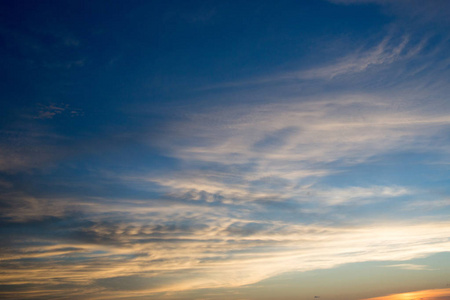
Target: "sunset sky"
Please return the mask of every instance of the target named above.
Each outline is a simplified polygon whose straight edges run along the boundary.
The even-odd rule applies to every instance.
[[[2,0],[0,6],[0,299],[295,300],[450,300],[450,0],[279,0],[275,1],[155,0],[38,0]]]

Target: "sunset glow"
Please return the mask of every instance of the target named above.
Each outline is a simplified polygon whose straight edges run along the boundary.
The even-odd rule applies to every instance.
[[[441,300],[450,299],[450,288],[445,289],[427,290],[417,291],[405,293],[396,294],[380,297],[363,299],[366,300],[420,300],[418,299],[425,300]]]

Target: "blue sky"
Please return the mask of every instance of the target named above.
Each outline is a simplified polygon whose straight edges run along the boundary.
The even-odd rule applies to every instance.
[[[0,296],[7,299],[230,299],[326,299],[338,300],[419,298],[449,300],[450,252],[450,89],[450,4],[446,1],[335,0],[331,1],[58,1],[2,1],[0,11],[0,87],[2,94],[0,117],[0,224],[1,257]]]

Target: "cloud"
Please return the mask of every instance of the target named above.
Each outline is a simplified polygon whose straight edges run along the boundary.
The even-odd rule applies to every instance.
[[[45,106],[41,106],[41,110],[39,111],[39,115],[36,117],[34,118],[41,119],[52,119],[55,115],[60,114],[66,110],[67,109],[67,105],[61,106],[57,106],[52,104],[52,105]]]
[[[0,195],[0,202],[3,209],[1,214],[1,217],[17,222],[41,219],[48,217],[56,217],[63,216],[65,211],[70,205],[70,201],[61,201],[61,199],[54,200],[48,199],[38,199],[23,193],[11,192]]]
[[[390,199],[406,195],[415,194],[411,191],[403,187],[386,187],[374,186],[369,188],[359,187],[338,188],[328,189],[319,189],[315,192],[311,192],[313,195],[315,197],[330,205],[357,204],[368,203],[365,201],[374,201],[385,198]]]
[[[53,119],[55,116],[60,115],[67,112],[71,116],[80,116],[84,114],[82,110],[78,109],[72,108],[67,104],[65,104],[55,105],[57,104],[43,105],[41,103],[40,108],[38,115],[33,118],[38,119]]]
[[[232,235],[245,236],[250,236],[254,235],[259,232],[263,231],[267,226],[267,224],[261,223],[252,222],[248,223],[241,223],[237,222],[239,223],[234,223],[229,226],[226,230],[226,232]]]
[[[366,94],[345,94],[332,97],[324,96],[320,99],[306,97],[274,104],[268,103],[256,106],[245,105],[221,109],[209,108],[202,111],[185,112],[184,119],[172,122],[158,129],[164,134],[151,142],[164,149],[165,154],[180,163],[178,168],[148,171],[124,170],[98,178],[93,184],[121,184],[135,191],[148,191],[147,197],[58,197],[33,196],[23,193],[4,194],[2,203],[6,208],[2,216],[10,232],[9,250],[3,252],[0,265],[7,275],[0,279],[0,283],[29,286],[38,284],[48,286],[46,297],[65,294],[57,286],[64,285],[82,287],[83,292],[67,289],[72,294],[94,299],[154,295],[161,298],[158,293],[205,288],[235,287],[254,283],[290,271],[306,271],[333,267],[342,264],[368,261],[407,260],[448,250],[449,223],[431,219],[426,220],[419,218],[413,222],[379,221],[376,216],[369,221],[362,215],[354,214],[357,207],[404,197],[414,198],[417,189],[394,184],[341,185],[321,182],[330,176],[342,173],[342,167],[352,167],[375,161],[384,155],[397,151],[410,151],[448,153],[447,145],[432,142],[450,127],[450,115],[446,109],[428,110],[410,99],[394,99]],[[37,296],[25,288],[23,298]],[[402,105],[393,106],[392,100]]]
[[[396,61],[409,58],[421,51],[425,44],[425,40],[414,46],[409,45],[410,43],[408,36],[403,36],[399,41],[395,41],[393,38],[388,36],[381,41],[378,45],[371,50],[353,54],[347,57],[342,58],[337,63],[327,66],[299,72],[297,76],[300,79],[314,79],[316,78],[331,79],[336,76],[362,72],[373,66],[390,64]]]
[[[425,265],[409,264],[397,264],[395,265],[387,265],[384,267],[398,268],[406,270],[432,270],[431,268]]]
[[[422,299],[439,300],[443,300],[447,299],[450,295],[450,289],[431,289],[429,290],[425,290],[415,291],[404,293],[394,294],[382,297],[371,298],[365,299],[363,300],[384,300],[407,299]]]
[[[271,178],[276,182],[284,185],[286,193],[303,183],[332,174],[336,171],[336,165],[349,166],[363,163],[390,152],[412,151],[437,152],[447,153],[446,149],[437,144],[433,147],[431,141],[450,127],[450,114],[444,109],[438,112],[431,112],[417,108],[411,99],[395,99],[395,103],[402,103],[403,107],[393,108],[390,104],[392,100],[365,94],[359,95],[343,95],[336,98],[311,101],[303,98],[296,103],[267,104],[256,107],[247,107],[225,110],[198,112],[188,116],[184,121],[174,122],[164,129],[166,135],[157,141],[159,145],[165,147],[170,155],[189,164],[221,166],[217,171],[182,171],[167,178],[158,174],[153,180],[162,185],[178,188],[201,190],[211,193],[216,193],[224,190],[239,192],[250,190],[252,182],[256,184],[259,180]],[[270,185],[265,185],[255,193],[261,192],[270,193]],[[249,166],[232,171],[231,166]]]
[[[341,80],[341,84],[346,84],[342,80],[348,77],[353,84],[355,81],[354,75],[362,73],[371,78],[369,71],[377,73],[388,70],[395,64],[404,64],[408,62],[416,60],[421,57],[425,48],[432,46],[430,42],[430,36],[423,33],[412,38],[412,34],[405,30],[402,34],[398,29],[391,28],[378,43],[374,45],[368,42],[354,45],[347,55],[339,54],[330,62],[325,65],[317,65],[310,68],[302,68],[292,71],[273,73],[271,75],[233,82],[224,83],[204,88],[205,90],[214,89],[235,88],[253,86],[260,86],[282,84],[304,84],[311,80],[329,82],[335,79]]]
[[[19,285],[45,284],[51,287],[57,284],[75,284],[92,293],[87,297],[124,297],[130,291],[139,295],[150,295],[154,293],[202,288],[213,288],[239,286],[254,283],[269,277],[289,271],[304,271],[331,267],[341,264],[363,261],[406,260],[427,255],[448,249],[449,224],[444,222],[423,223],[417,224],[395,223],[372,226],[352,227],[331,227],[316,225],[303,225],[278,222],[259,222],[246,219],[232,219],[225,210],[212,210],[218,215],[195,214],[195,208],[181,210],[175,206],[165,213],[162,207],[158,215],[134,220],[130,214],[130,222],[73,223],[69,226],[61,228],[46,237],[33,234],[34,244],[17,244],[14,251],[4,251],[0,264],[7,274],[1,278],[0,282]],[[84,237],[69,233],[81,230],[90,234]],[[55,229],[66,221],[61,219],[59,224],[53,221]],[[59,291],[55,289],[52,296],[58,295]],[[400,264],[395,267],[403,267],[408,264]]]
[[[5,172],[18,172],[27,169],[33,168],[53,160],[62,155],[63,142],[68,140],[63,136],[52,132],[48,127],[33,123],[13,124],[16,125],[14,129],[6,129],[0,130],[0,136],[2,140],[0,143],[0,171]]]
[[[420,174],[410,180],[409,167],[418,162],[398,163],[408,180],[394,178],[389,156],[415,154],[425,160],[446,160],[449,155],[450,110],[446,99],[448,58],[442,55],[445,48],[428,33],[417,33],[388,26],[391,31],[351,45],[349,53],[335,53],[327,62],[299,68],[295,62],[284,70],[195,91],[202,100],[177,108],[176,100],[164,108],[158,126],[141,121],[112,128],[113,133],[105,136],[103,131],[77,138],[59,135],[50,125],[65,117],[83,115],[83,111],[64,104],[41,105],[38,112],[19,128],[15,124],[0,132],[5,141],[0,144],[0,213],[2,248],[0,259],[2,295],[13,294],[20,298],[57,297],[100,299],[151,297],[163,300],[170,292],[244,286],[287,272],[324,269],[350,263],[374,261],[397,261],[388,267],[427,271],[426,266],[409,264],[408,260],[449,250],[450,223],[430,210],[448,206],[447,196],[432,200],[424,183],[415,184],[427,176]],[[217,11],[207,10],[181,16],[191,22],[208,22]],[[139,103],[139,115],[120,115],[129,120],[149,120],[144,103]],[[47,67],[83,65],[84,60],[60,62],[49,60]],[[60,39],[61,45],[75,49],[81,45],[79,39]],[[360,176],[365,167],[370,176]],[[53,162],[71,156],[60,164]],[[256,85],[258,90],[244,89]]]

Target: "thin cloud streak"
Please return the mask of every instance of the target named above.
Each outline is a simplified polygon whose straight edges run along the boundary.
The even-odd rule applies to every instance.
[[[364,49],[368,47],[359,46],[357,51],[349,55],[337,59],[336,62],[323,66],[319,66],[308,69],[302,69],[295,71],[282,72],[270,76],[247,80],[225,83],[204,88],[201,90],[232,88],[279,83],[286,82],[312,80],[331,80],[338,76],[346,76],[364,72],[371,68],[382,67],[387,68],[393,63],[405,61],[415,58],[428,45],[429,37],[425,36],[420,41],[416,42],[411,41],[409,35],[405,34],[399,38],[395,37],[391,34],[388,34],[375,46],[369,49]]]
[[[388,265],[383,267],[397,268],[407,270],[432,270],[431,268],[425,265],[409,264],[398,264],[394,265]]]

